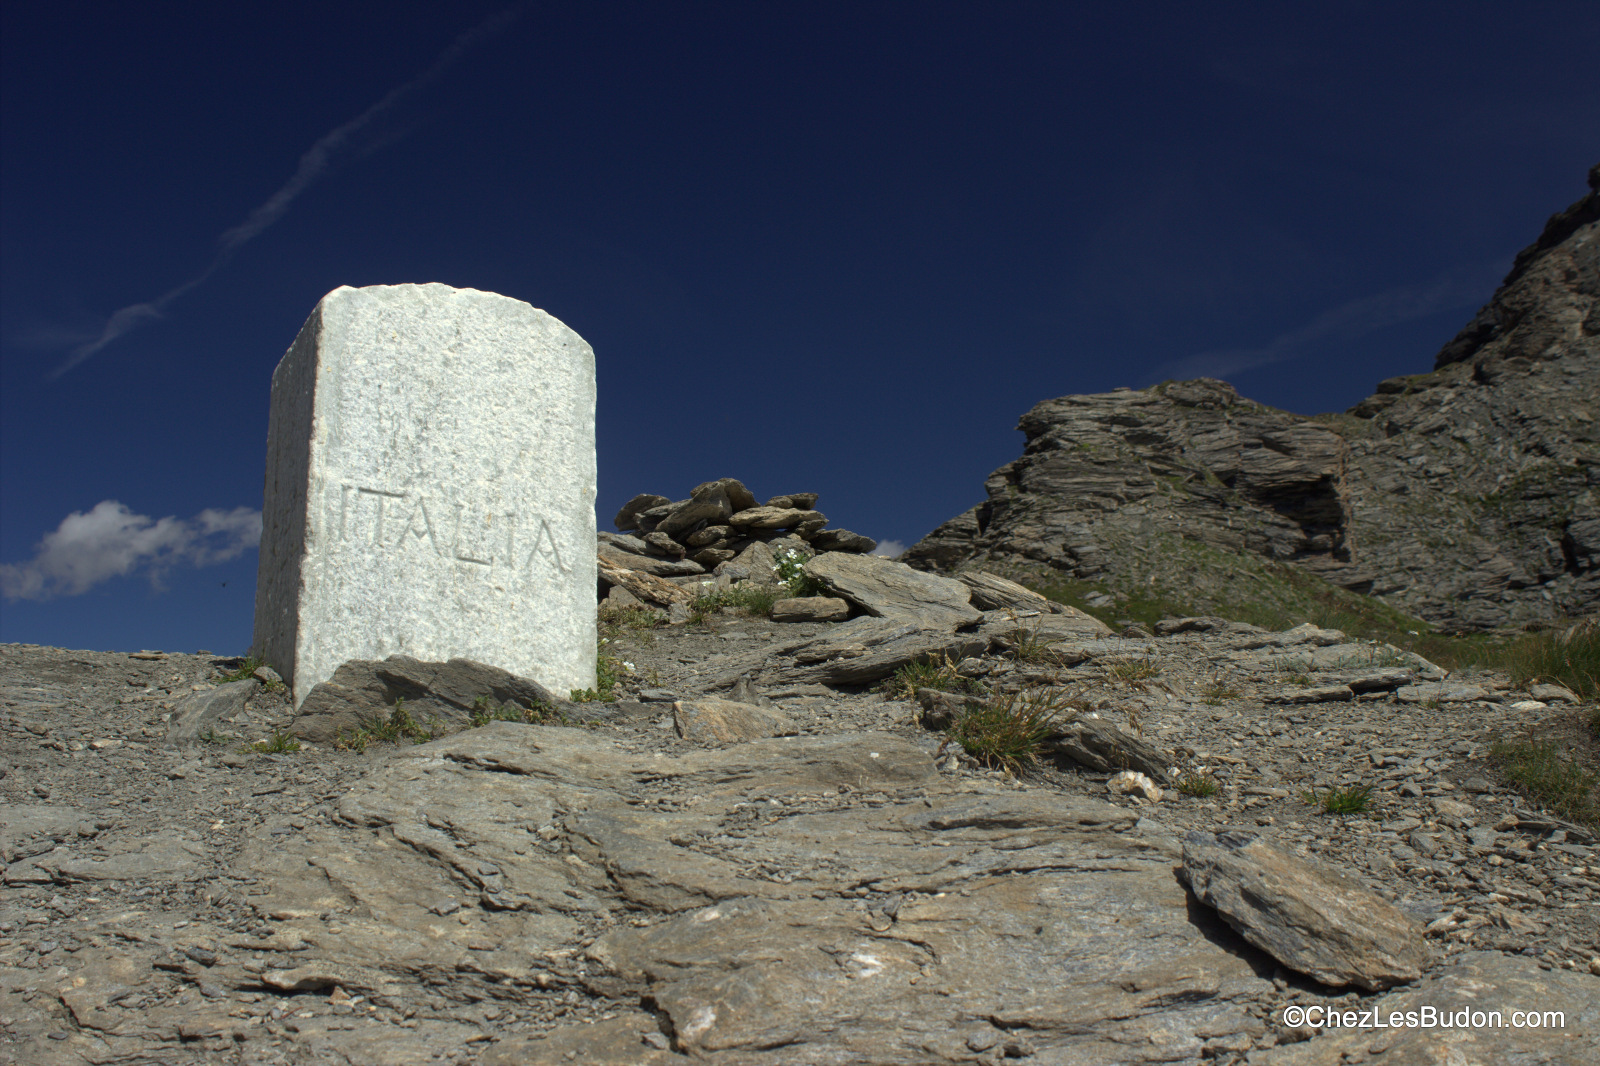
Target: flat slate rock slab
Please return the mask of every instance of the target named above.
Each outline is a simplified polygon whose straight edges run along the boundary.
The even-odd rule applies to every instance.
[[[1256,969],[1269,965],[1217,922],[1197,923],[1174,869],[1179,857],[1172,838],[1136,828],[1137,814],[1096,799],[1037,793],[960,791],[940,777],[922,746],[887,734],[775,738],[680,755],[635,750],[588,730],[497,723],[396,754],[340,800],[340,826],[312,829],[293,851],[263,841],[246,852],[262,911],[277,919],[276,940],[305,945],[292,956],[297,969],[339,966],[346,992],[463,968],[492,980],[529,981],[544,973],[609,997],[628,1013],[615,1027],[633,1061],[651,1061],[650,1032],[625,1007],[649,999],[661,1011],[675,1051],[707,1062],[797,1064],[959,1061],[1021,1039],[1040,1062],[1155,1062],[1200,1057],[1204,1033],[1260,1037],[1265,1024],[1247,1008],[1272,986]],[[560,1029],[546,1038],[503,1038],[487,1062],[556,1062],[577,1045]],[[578,956],[564,949],[597,914],[642,914],[644,925],[614,924]]]
[[[1359,1061],[1397,1066],[1421,1064],[1593,1066],[1600,1043],[1600,977],[1573,971],[1540,969],[1536,959],[1512,957],[1496,952],[1468,952],[1416,986],[1348,1005],[1388,1022],[1396,1011],[1402,1014],[1401,1025],[1381,1028],[1352,1027],[1328,1027],[1313,1040],[1253,1053],[1248,1060],[1253,1066],[1338,1066]],[[1472,1012],[1501,1011],[1500,1027],[1473,1027]],[[1513,1011],[1540,1011],[1539,1025],[1514,1026]],[[1454,1018],[1430,1027],[1421,1024],[1426,1009]],[[1542,1014],[1553,1010],[1561,1015],[1559,1026]],[[1403,1017],[1414,1012],[1415,1022]]]
[[[983,614],[970,603],[971,589],[962,582],[919,571],[889,559],[841,552],[827,552],[810,559],[804,566],[806,574],[820,582],[831,594],[853,602],[871,616],[915,620],[924,623],[966,625],[979,621]]]
[[[1250,834],[1190,832],[1183,841],[1183,872],[1198,900],[1214,908],[1247,939],[1287,967],[1335,988],[1353,986],[1372,991],[1418,979],[1432,961],[1419,924],[1369,889],[1345,875],[1312,860],[1297,857]]]

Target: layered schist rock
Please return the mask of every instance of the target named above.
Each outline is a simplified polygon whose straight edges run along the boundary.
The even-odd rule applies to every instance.
[[[1156,583],[1160,566],[1149,558],[1163,542],[1192,546],[1180,565],[1204,580],[1245,556],[1289,561],[1352,591],[1374,594],[1405,611],[1450,628],[1481,629],[1593,611],[1600,603],[1600,240],[1600,167],[1593,169],[1589,195],[1551,220],[1539,240],[1522,253],[1493,299],[1439,355],[1432,373],[1383,381],[1374,395],[1344,414],[1307,418],[1244,400],[1227,383],[1205,379],[1043,401],[1018,423],[1027,438],[1023,457],[996,470],[986,484],[988,499],[936,529],[903,556],[919,569],[952,570],[972,562],[1012,564],[1113,587]]]

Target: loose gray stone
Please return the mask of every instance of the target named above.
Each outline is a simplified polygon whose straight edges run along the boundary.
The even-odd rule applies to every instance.
[[[1102,719],[1079,718],[1062,725],[1045,741],[1045,748],[1090,769],[1102,772],[1129,770],[1142,772],[1159,784],[1170,784],[1169,768],[1172,759],[1148,743],[1124,732]]]
[[[299,737],[317,743],[328,743],[374,719],[391,716],[397,701],[404,699],[407,713],[421,725],[432,717],[454,728],[462,728],[482,704],[531,707],[542,705],[574,719],[592,717],[594,713],[555,695],[536,682],[484,664],[456,658],[445,663],[425,662],[404,656],[393,656],[381,662],[353,660],[342,665],[330,680],[317,685],[300,705],[291,727]]]
[[[771,611],[771,619],[776,622],[825,622],[842,621],[849,616],[849,605],[845,600],[834,597],[795,597],[775,602]]]
[[[200,735],[216,730],[217,722],[234,716],[244,710],[247,701],[261,687],[254,679],[220,685],[210,690],[194,694],[182,700],[174,709],[167,735],[167,742],[173,746],[186,747],[200,743]]]
[[[640,512],[664,505],[671,502],[667,497],[650,494],[640,494],[624,504],[615,517],[614,524],[618,530],[637,529],[637,516]]]
[[[320,302],[274,373],[253,649],[289,681],[297,702],[347,660],[372,660],[399,653],[434,660],[468,657],[533,677],[559,691],[593,687],[595,675],[595,385],[593,352],[577,333],[541,310],[497,294],[433,284],[337,288]],[[491,417],[490,412],[521,412],[517,417]]]
[[[1548,1066],[1591,1066],[1600,1038],[1600,997],[1593,977],[1574,971],[1541,969],[1537,959],[1482,950],[1462,954],[1412,989],[1399,990],[1359,1003],[1327,1005],[1341,1012],[1340,1025],[1325,1024],[1316,1039],[1251,1054],[1250,1062],[1267,1066],[1336,1066],[1363,1061],[1406,1063],[1536,1063]],[[1513,1011],[1538,1011],[1537,1024],[1513,1026]],[[1474,1024],[1476,1015],[1500,1012],[1500,1025]],[[1363,1028],[1360,1013],[1367,1011],[1385,1029]],[[1421,1024],[1425,1009],[1444,1016],[1430,1026]],[[1369,1058],[1370,1048],[1381,1038],[1384,1051]],[[1560,1024],[1545,1016],[1544,1012],[1558,1012]],[[1357,1013],[1344,1022],[1349,1010]]]
[[[704,698],[693,701],[681,701],[674,704],[674,723],[678,735],[689,742],[710,746],[720,746],[795,732],[793,722],[787,715],[778,710],[730,700]]]
[[[876,549],[878,543],[874,539],[843,529],[822,529],[813,536],[810,542],[814,549],[820,552],[840,551],[862,554],[870,553]]]
[[[805,563],[805,573],[818,581],[832,593],[853,603],[874,617],[913,619],[926,622],[947,622],[962,626],[982,620],[982,614],[970,604],[970,590],[961,582],[914,570],[903,564],[885,558],[828,551]]]
[[[1485,699],[1493,694],[1479,686],[1452,682],[1422,682],[1401,687],[1396,692],[1396,696],[1404,703],[1419,703],[1431,700],[1442,702],[1461,702]]]
[[[1355,986],[1369,991],[1417,980],[1433,958],[1415,921],[1354,880],[1319,863],[1290,855],[1249,834],[1190,832],[1183,841],[1183,873],[1198,900],[1216,909],[1237,932],[1288,968],[1334,987]]]

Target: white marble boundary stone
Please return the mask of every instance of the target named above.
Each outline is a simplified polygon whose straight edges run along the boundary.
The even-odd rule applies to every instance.
[[[594,685],[596,662],[595,381],[593,352],[573,330],[543,311],[502,295],[435,284],[337,288],[321,300],[273,374],[253,649],[291,683],[296,704],[348,659],[378,660],[397,653],[435,662],[463,656],[533,679],[560,695]]]

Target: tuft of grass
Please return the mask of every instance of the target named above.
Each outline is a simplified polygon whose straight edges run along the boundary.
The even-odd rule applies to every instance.
[[[970,708],[949,727],[947,735],[983,764],[1015,774],[1038,761],[1044,742],[1052,733],[1059,718],[1069,717],[1079,709],[1070,696],[1057,690],[1035,690],[1018,693],[997,694],[978,706]]]
[[[265,754],[284,754],[296,752],[301,750],[301,743],[290,733],[278,731],[273,733],[269,739],[249,745],[249,750]]]
[[[1105,675],[1114,680],[1129,682],[1144,680],[1158,676],[1162,672],[1161,668],[1155,661],[1148,659],[1126,659],[1108,663],[1105,667]]]
[[[1302,791],[1302,799],[1309,804],[1320,807],[1323,813],[1334,815],[1360,814],[1368,810],[1372,800],[1372,788],[1368,785],[1357,785],[1340,789],[1330,789],[1321,793],[1310,790]]]
[[[249,679],[255,671],[265,664],[261,658],[252,655],[245,658],[241,666],[232,672],[221,677],[219,683],[232,683]]]
[[[960,675],[957,671],[958,663],[946,654],[938,658],[923,662],[914,662],[901,667],[888,679],[879,685],[877,689],[891,699],[913,699],[918,688],[927,688],[962,694],[982,692],[982,686],[974,680]]]
[[[615,638],[625,630],[644,633],[666,625],[663,612],[642,606],[619,607],[609,604],[602,604],[597,612],[601,636]]]
[[[336,746],[364,753],[368,744],[373,742],[396,743],[407,740],[413,743],[424,743],[443,735],[444,731],[437,721],[431,720],[425,725],[416,721],[406,708],[404,698],[399,698],[388,716],[376,715],[366,719],[355,730],[343,733],[336,739]]]
[[[469,719],[471,728],[479,728],[495,721],[504,721],[525,724],[548,724],[565,722],[565,717],[548,704],[539,701],[532,706],[524,706],[514,703],[496,704],[489,696],[485,695],[474,699],[473,712]]]
[[[1219,786],[1214,776],[1208,772],[1188,771],[1181,775],[1176,784],[1177,790],[1184,794],[1200,798],[1205,798],[1216,794],[1219,790]]]
[[[596,672],[596,687],[589,689],[571,689],[570,699],[574,702],[609,702],[615,698],[618,684],[627,671],[623,661],[602,651],[597,655]],[[601,638],[602,645],[608,642],[605,638]]]
[[[1202,694],[1202,702],[1211,706],[1220,705],[1224,700],[1239,699],[1243,693],[1219,681],[1208,686]]]
[[[724,607],[732,607],[747,615],[755,617],[767,617],[778,600],[790,598],[791,594],[786,586],[746,584],[732,588],[702,593],[689,602],[690,622],[694,624],[703,624],[712,613]]]
[[[1551,810],[1572,820],[1592,824],[1600,824],[1600,807],[1596,801],[1596,792],[1600,785],[1600,776],[1590,772],[1563,753],[1562,748],[1554,741],[1524,740],[1513,742],[1497,742],[1491,746],[1490,757],[1503,775],[1523,793]]]
[[[1523,686],[1539,682],[1555,682],[1563,685],[1584,699],[1593,699],[1600,693],[1600,626],[1579,626],[1570,636],[1552,631],[1530,633],[1504,646],[1498,656],[1501,667],[1509,672],[1514,684]]]

